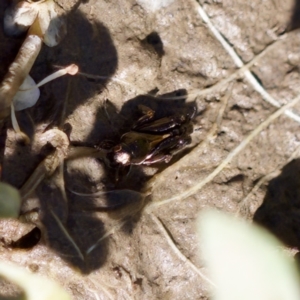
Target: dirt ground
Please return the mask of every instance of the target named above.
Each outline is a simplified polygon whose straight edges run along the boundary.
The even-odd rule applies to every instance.
[[[299,248],[300,181],[300,130],[300,103],[263,127],[257,127],[281,106],[290,102],[299,95],[300,34],[298,30],[297,3],[282,0],[225,1],[168,0],[160,1],[128,0],[85,0],[67,15],[68,34],[58,46],[51,48],[44,45],[30,74],[38,82],[60,66],[76,63],[81,71],[98,77],[93,78],[79,75],[60,78],[41,88],[41,96],[36,106],[16,114],[21,127],[31,138],[31,144],[26,146],[18,143],[9,119],[1,134],[2,180],[20,188],[48,153],[47,144],[42,137],[46,131],[57,127],[67,133],[72,145],[95,147],[105,140],[118,141],[123,133],[127,132],[138,118],[138,104],[144,104],[154,109],[157,118],[178,113],[185,114],[196,106],[197,113],[193,120],[194,125],[193,142],[168,163],[151,166],[134,166],[128,176],[115,183],[113,170],[106,168],[103,162],[91,157],[68,161],[49,178],[45,179],[23,205],[23,210],[35,212],[33,224],[10,220],[0,221],[0,260],[10,261],[57,281],[76,299],[208,299],[209,284],[200,275],[206,272],[201,256],[201,243],[197,240],[195,222],[201,210],[211,207],[256,221],[266,226],[292,248]],[[0,78],[2,79],[24,39],[5,37],[1,21],[0,40]],[[7,296],[15,293],[13,286],[2,281],[0,290]],[[3,20],[4,12],[10,1],[0,1],[0,19]],[[101,192],[110,191],[94,197],[79,195]],[[246,68],[239,72],[239,68],[248,63],[250,71]],[[67,9],[72,1],[62,1]],[[256,129],[256,134],[245,140]],[[215,32],[224,40],[222,44]]]

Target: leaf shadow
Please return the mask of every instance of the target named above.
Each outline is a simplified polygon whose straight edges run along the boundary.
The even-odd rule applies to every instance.
[[[182,150],[169,164],[160,163],[151,165],[150,167],[138,165],[132,166],[128,175],[123,177],[119,181],[115,182],[115,171],[107,167],[104,162],[99,161],[99,163],[104,169],[104,175],[102,179],[102,191],[109,191],[108,193],[104,193],[96,197],[91,197],[86,201],[90,201],[88,210],[101,210],[105,207],[108,214],[112,219],[117,219],[124,224],[122,228],[125,234],[130,234],[141,217],[144,208],[151,199],[151,195],[147,194],[149,190],[146,182],[153,176],[153,168],[155,168],[154,173],[159,172],[184,154]],[[186,103],[187,94],[186,90],[179,90],[159,96],[141,95],[127,101],[122,107],[119,113],[112,102],[106,102],[105,106],[106,116],[106,126],[103,126],[103,107],[99,109],[97,119],[102,121],[98,121],[87,140],[94,140],[98,136],[98,144],[104,140],[108,139],[115,144],[118,144],[122,135],[130,130],[136,122],[142,115],[138,107],[142,104],[150,108],[155,111],[155,115],[154,119],[158,119],[176,114],[190,114],[194,111],[195,103]],[[107,136],[107,128],[114,128],[108,131],[111,133]],[[82,201],[79,196],[77,200],[78,202]],[[132,191],[131,195],[127,191]],[[103,132],[104,127],[106,130]]]
[[[280,175],[270,181],[268,185],[266,195],[262,204],[256,212],[254,216],[254,221],[266,228],[284,243],[290,247],[297,247],[299,250],[300,244],[300,159],[295,159],[283,167]]]
[[[122,224],[122,229],[125,234],[131,234],[140,218],[146,204],[151,200],[151,196],[141,197],[147,187],[147,180],[153,175],[144,171],[146,167],[134,166],[129,175],[116,183],[114,179],[114,170],[108,169],[102,161],[91,158],[84,160],[79,160],[80,167],[67,163],[64,168],[64,177],[67,197],[66,201],[55,179],[58,174],[54,174],[54,178],[49,178],[42,182],[35,192],[38,202],[37,206],[31,209],[39,211],[42,230],[42,242],[57,253],[65,261],[85,274],[89,274],[103,265],[108,255],[109,247],[109,241],[106,237],[107,231],[104,214]],[[97,93],[101,93],[110,78],[116,70],[118,62],[117,53],[108,30],[104,25],[99,23],[92,24],[77,10],[69,19],[69,31],[77,34],[69,34],[61,44],[53,48],[43,48],[32,70],[32,74],[37,82],[50,72],[53,65],[67,65],[71,63],[77,63],[83,72],[103,76],[103,79],[97,81],[78,76],[71,78],[73,88],[65,112],[64,119],[71,115],[75,109]],[[140,95],[126,102],[119,113],[116,108],[111,102],[107,102],[107,106],[98,109],[92,131],[84,142],[87,146],[92,146],[106,139],[110,139],[118,143],[122,134],[130,130],[140,116],[138,105],[142,104],[149,107],[156,112],[155,118],[160,118],[172,115],[179,112],[184,114],[191,110],[194,103],[186,103],[186,90],[179,90],[157,97],[146,95]],[[35,126],[42,124],[44,128],[50,128],[60,124],[64,96],[67,89],[67,78],[61,78],[41,88],[41,97],[36,106],[24,112],[19,112],[18,116],[21,126],[29,136],[33,136],[35,132]],[[34,153],[30,146],[16,144],[4,161],[3,166],[3,179],[15,186],[20,187],[32,173],[41,160],[45,158],[46,153]],[[91,193],[99,190],[99,185],[105,191],[113,191],[97,198],[75,195],[72,191]],[[161,164],[153,166],[159,170],[166,167]],[[97,169],[101,170],[96,177]],[[128,194],[128,190],[133,191]]]
[[[77,76],[70,78],[61,78],[41,88],[41,96],[37,104],[28,110],[19,112],[17,116],[21,127],[32,139],[36,131],[37,125],[41,125],[44,129],[62,125],[62,120],[66,119],[76,108],[84,103],[90,98],[104,89],[109,79],[115,73],[118,63],[118,58],[116,50],[108,29],[102,24],[96,22],[92,24],[78,11],[74,11],[68,18],[69,33],[59,45],[53,48],[43,47],[30,73],[37,82],[52,72],[53,65],[67,65],[71,63],[76,63],[82,71],[100,76],[104,79],[95,81],[82,76]],[[72,203],[66,203],[64,196],[54,180],[50,178],[43,181],[35,191],[35,195],[29,198],[24,205],[30,207],[32,211],[38,211],[40,215],[40,221],[37,226],[42,228],[42,241],[72,266],[77,268],[84,273],[88,273],[100,267],[105,261],[107,254],[107,240],[106,238],[90,256],[85,253],[89,244],[105,234],[104,223],[96,216],[79,214],[69,209]],[[48,153],[32,151],[31,145],[23,145],[19,143],[9,143],[6,147],[6,155],[3,159],[3,181],[7,182],[18,188],[22,186],[30,176],[41,161],[45,158]],[[74,88],[65,109],[63,109],[63,100],[67,90],[68,79]],[[11,40],[7,39],[7,43]]]
[[[289,25],[288,30],[294,30],[300,28],[300,17],[299,19],[300,11],[300,1],[298,0],[294,0],[294,6],[292,11]]]

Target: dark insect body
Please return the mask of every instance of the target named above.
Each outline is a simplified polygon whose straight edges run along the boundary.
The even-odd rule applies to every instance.
[[[124,167],[134,165],[150,165],[156,163],[163,162],[167,163],[171,160],[172,156],[187,145],[191,143],[191,138],[190,136],[193,131],[193,125],[191,121],[194,115],[195,111],[190,115],[178,114],[154,120],[154,111],[144,105],[140,105],[139,108],[142,111],[143,115],[136,123],[129,132],[122,135],[118,144],[109,148],[107,152],[106,159],[111,167]]]

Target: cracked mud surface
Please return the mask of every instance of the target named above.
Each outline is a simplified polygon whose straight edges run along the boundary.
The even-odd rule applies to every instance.
[[[72,145],[93,147],[105,140],[118,141],[122,133],[127,131],[138,117],[137,105],[147,105],[156,111],[158,117],[166,116],[178,111],[184,113],[193,106],[197,106],[197,115],[194,120],[193,144],[171,160],[169,164],[161,164],[150,167],[134,166],[127,177],[116,185],[109,170],[99,160],[90,157],[65,162],[63,172],[57,170],[53,176],[44,180],[23,206],[38,213],[35,222],[40,230],[41,240],[34,231],[29,238],[37,245],[28,247],[18,244],[19,238],[31,233],[35,225],[10,221],[0,221],[0,259],[13,262],[60,282],[75,299],[207,299],[209,284],[202,279],[197,270],[205,271],[195,231],[195,220],[202,209],[212,207],[258,221],[273,231],[291,247],[299,247],[299,189],[298,176],[300,168],[297,160],[300,144],[299,125],[300,103],[291,108],[294,114],[283,114],[260,132],[211,179],[204,186],[200,185],[244,139],[279,107],[293,100],[299,93],[300,34],[298,30],[290,31],[294,5],[293,1],[252,1],[250,5],[242,1],[199,1],[215,28],[219,31],[245,64],[257,59],[251,69],[253,77],[237,73],[238,67],[199,14],[199,3],[195,1],[165,1],[166,5],[158,10],[145,1],[137,0],[111,2],[90,0],[68,15],[68,34],[61,44],[53,48],[44,46],[30,74],[38,82],[60,66],[76,63],[82,72],[97,76],[93,78],[80,75],[58,79],[41,88],[41,97],[36,106],[16,114],[22,128],[30,137],[33,142],[27,146],[18,144],[9,120],[1,135],[2,180],[20,188],[49,151],[41,139],[45,131],[57,127],[66,132]],[[1,26],[0,78],[2,79],[23,40],[5,37]],[[93,197],[78,195],[73,192],[88,194],[109,190],[114,192]],[[9,1],[2,1],[0,5],[0,20]],[[225,102],[226,106],[221,122],[215,123]],[[3,291],[9,295],[12,291],[11,286],[3,284]],[[73,242],[63,233],[61,223],[72,238]],[[149,190],[151,185],[151,194],[147,196],[137,193]],[[263,87],[268,97],[256,87]],[[223,81],[235,74],[230,82]],[[197,267],[192,268],[185,258]]]

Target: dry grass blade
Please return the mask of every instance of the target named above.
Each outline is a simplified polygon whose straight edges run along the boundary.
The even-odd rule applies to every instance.
[[[49,154],[38,166],[29,178],[22,187],[20,191],[22,198],[24,199],[32,193],[45,177],[51,176],[57,168],[64,160],[68,153],[69,140],[65,134],[61,131],[57,129],[53,129],[48,131],[42,136],[41,141],[45,143],[50,142],[52,146],[56,148],[53,153]]]
[[[217,39],[233,60],[237,67],[241,68],[245,67],[243,62],[235,51],[223,37],[220,33],[214,26],[210,20],[208,16],[198,1],[198,12],[199,14]],[[245,77],[257,92],[262,96],[264,100],[278,108],[282,105],[268,93],[257,80],[250,71],[246,69],[244,72]],[[284,113],[295,121],[300,122],[300,116],[288,110]]]
[[[179,258],[196,272],[200,277],[211,285],[215,287],[216,285],[205,275],[185,256],[184,256],[176,246],[170,234],[163,224],[155,215],[151,214],[150,215],[151,217],[156,224],[167,241],[171,248]]]
[[[60,160],[57,152],[55,152],[44,159],[38,166],[34,171],[27,181],[25,183],[20,190],[21,195],[22,199],[26,199],[33,192],[46,176],[50,176],[55,170],[59,164]]]
[[[17,121],[16,114],[15,116],[15,111],[13,103],[11,103],[11,117],[12,125],[15,131],[18,136],[18,138],[26,144],[29,144],[30,142],[30,138],[23,132],[21,130]]]
[[[68,232],[64,225],[63,224],[57,216],[52,210],[50,210],[52,215],[56,221],[58,225],[64,234],[65,236],[70,242],[73,246],[76,251],[81,259],[84,261],[84,256],[74,240]]]
[[[183,161],[190,158],[192,154],[192,153],[196,153],[200,151],[213,139],[215,138],[219,129],[227,104],[232,92],[233,85],[231,85],[228,89],[227,93],[224,96],[221,101],[221,106],[218,112],[215,123],[213,125],[209,131],[207,135],[205,140],[200,143],[199,145],[194,148],[188,156],[182,158],[175,163],[173,164],[162,172],[153,177],[149,182],[147,186],[147,188],[149,188],[154,189],[157,184],[163,181],[165,181],[168,176],[173,173],[182,165]],[[149,208],[155,204],[151,204],[147,207]]]
[[[257,192],[262,185],[267,182],[279,175],[281,170],[283,166],[281,166],[281,167],[275,170],[264,176],[260,179],[246,196],[239,202],[239,206],[238,209],[235,214],[236,217],[240,216],[242,211],[248,207],[249,207],[250,196]],[[300,151],[300,147],[297,147],[295,151],[292,154],[287,161],[284,162],[284,166],[290,162],[296,158],[299,157]]]
[[[233,73],[227,77],[219,81],[215,84],[213,86],[209,87],[199,90],[194,90],[189,93],[189,97],[204,96],[210,93],[218,91],[218,90],[234,80],[235,80],[244,76],[244,72],[249,71],[249,69],[257,63],[272,50],[277,48],[278,47],[286,40],[289,35],[285,34],[273,43],[269,45],[249,62],[238,69]],[[278,107],[281,105],[277,106]]]
[[[167,199],[157,202],[152,203],[150,207],[156,207],[178,200],[183,200],[199,191],[202,187],[208,183],[224,169],[238,153],[242,151],[251,141],[255,137],[263,130],[269,126],[273,121],[281,115],[288,109],[295,105],[300,100],[300,96],[298,96],[289,103],[281,107],[281,108],[271,115],[255,129],[251,133],[232,151],[229,154],[216,169],[205,178],[205,179],[194,186],[179,194]]]
[[[88,255],[97,248],[100,243],[105,239],[109,237],[111,235],[117,230],[121,228],[126,222],[124,221],[122,222],[120,222],[116,225],[110,230],[108,231],[101,237],[91,246],[87,249],[86,254],[87,255]]]

